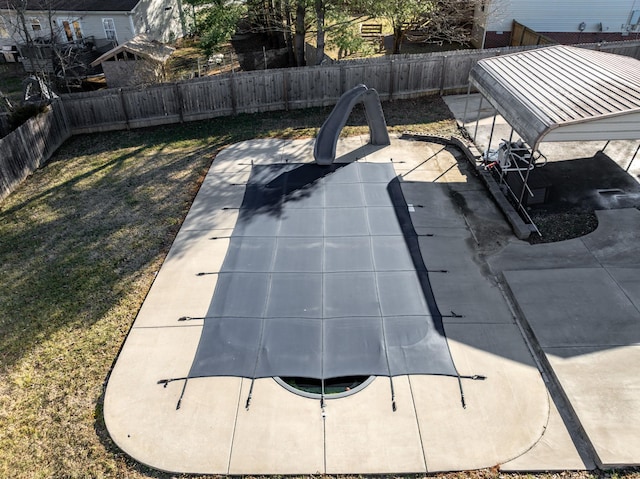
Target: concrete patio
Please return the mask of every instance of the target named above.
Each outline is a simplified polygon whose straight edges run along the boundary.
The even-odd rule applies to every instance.
[[[220,474],[413,473],[474,469],[497,466],[506,471],[567,470],[640,463],[640,379],[633,373],[640,365],[640,265],[637,241],[639,210],[614,210],[601,213],[599,230],[585,237],[556,244],[532,246],[514,238],[502,216],[473,172],[472,164],[441,144],[393,137],[390,147],[367,146],[367,137],[352,137],[338,142],[338,162],[392,162],[409,206],[414,227],[421,234],[421,252],[428,267],[448,272],[429,274],[435,297],[441,312],[456,312],[443,320],[453,359],[461,375],[484,374],[486,381],[463,381],[467,409],[462,407],[456,378],[433,376],[401,376],[393,379],[397,409],[392,411],[388,377],[379,377],[357,394],[327,401],[323,412],[319,401],[290,393],[271,378],[255,380],[250,408],[245,408],[251,380],[233,377],[203,378],[172,382],[163,387],[159,379],[187,377],[202,330],[202,321],[177,321],[182,317],[202,318],[209,307],[242,199],[252,164],[312,162],[313,141],[255,140],[232,145],[217,156],[138,315],[110,377],[105,395],[104,416],[111,437],[122,450],[141,463],[165,471]]]

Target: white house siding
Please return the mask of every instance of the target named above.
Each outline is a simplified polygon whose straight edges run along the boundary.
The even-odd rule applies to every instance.
[[[134,22],[137,33],[147,33],[152,39],[167,43],[185,35],[183,28],[181,16],[182,14],[182,4],[180,0],[141,0],[134,9]]]
[[[97,39],[105,39],[106,35],[103,25],[103,19],[110,18],[114,21],[118,44],[124,43],[140,33],[148,33],[153,39],[165,42],[170,42],[182,36],[186,33],[183,28],[182,19],[183,13],[181,0],[140,0],[136,6],[129,12],[125,11],[70,11],[58,10],[54,12],[53,19],[57,22],[61,20],[71,21],[79,20],[83,37],[93,36]],[[0,28],[0,45],[14,45],[22,40],[11,27],[15,24],[15,16],[10,10],[0,10],[0,17],[6,17],[7,29]],[[40,22],[42,29],[38,32],[29,32],[34,37],[42,37],[49,38],[51,34],[49,28],[48,11],[26,11],[26,19],[37,18]]]
[[[93,36],[97,39],[102,39],[106,38],[103,22],[104,17],[113,19],[118,43],[122,43],[127,41],[134,37],[136,33],[132,30],[131,26],[130,15],[122,12],[85,12],[81,14],[77,13],[81,26],[84,37]],[[65,18],[72,13],[67,14],[60,14],[60,18]]]
[[[538,32],[578,32],[580,23],[585,22],[584,32],[598,32],[600,23],[604,26],[602,32],[613,33],[621,33],[628,23],[632,10],[640,10],[640,0],[491,0],[491,5],[492,14],[488,21],[487,31],[510,31],[513,19]]]
[[[118,43],[122,43],[129,40],[135,36],[137,32],[133,32],[131,19],[129,14],[122,12],[72,12],[56,11],[53,15],[53,19],[56,24],[58,20],[79,20],[83,37],[93,36],[98,39],[106,38],[102,20],[104,18],[109,18],[113,19],[115,25]],[[49,38],[51,34],[49,26],[49,21],[48,12],[40,12],[34,11],[26,13],[27,25],[29,27],[30,18],[37,18],[40,22],[41,30],[37,32],[29,31],[33,38],[41,37]],[[8,37],[0,39],[0,44],[13,45],[22,41],[21,37],[11,27],[16,24],[15,17],[2,11],[3,17],[7,16],[8,32]]]

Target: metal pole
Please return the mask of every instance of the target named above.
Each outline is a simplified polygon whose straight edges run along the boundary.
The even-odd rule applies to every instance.
[[[533,196],[528,186],[528,181],[530,173],[532,169],[533,159],[533,152],[534,150],[532,148],[532,153],[529,159],[529,161],[527,167],[527,172],[525,176],[524,181],[523,187],[520,195],[518,207],[522,208],[522,201],[526,190],[529,190],[530,194]]]
[[[468,107],[470,92],[471,87],[471,83],[469,83],[468,86],[467,90],[467,94],[465,102],[465,106],[462,121],[463,128],[466,122],[467,111]]]
[[[494,114],[492,122],[491,130],[488,145],[486,151],[487,155],[490,150],[492,141],[494,130],[497,114],[497,110],[498,109],[494,110]]]
[[[512,127],[511,130],[508,142],[506,154],[507,154],[509,158],[511,154],[511,146],[514,130]],[[504,180],[507,175],[506,171],[502,170],[501,166],[500,173],[500,184],[502,184]]]
[[[627,172],[628,172],[632,164],[636,157],[636,156],[640,150],[640,145],[639,143],[638,147],[635,152],[630,162],[625,170]]]
[[[483,95],[481,95],[478,109],[478,113],[477,115],[475,129],[473,138],[474,144],[476,140],[476,139],[481,111],[482,107],[483,99],[484,99]]]

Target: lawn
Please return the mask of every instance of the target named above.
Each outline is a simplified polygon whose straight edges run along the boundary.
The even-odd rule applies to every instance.
[[[110,440],[102,419],[102,396],[108,375],[136,315],[210,165],[219,150],[238,141],[255,138],[303,138],[313,136],[328,114],[328,108],[249,115],[150,129],[79,136],[67,141],[45,167],[36,172],[0,205],[0,478],[108,478],[175,477],[146,468],[125,456]],[[448,135],[455,133],[455,124],[442,100],[434,97],[386,103],[384,108],[390,131]],[[344,132],[345,136],[368,131],[362,110],[355,111]],[[495,470],[472,473],[475,478],[497,477]],[[596,477],[586,473],[574,473],[573,477]]]

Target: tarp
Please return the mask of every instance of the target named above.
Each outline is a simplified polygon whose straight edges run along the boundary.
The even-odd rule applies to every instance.
[[[428,273],[399,183],[391,164],[353,163],[324,166],[313,164],[254,165],[237,221],[206,318],[198,348],[188,377],[229,376],[252,378],[290,376],[324,379],[356,375],[393,376],[411,374],[429,374],[458,376],[449,351],[441,318],[429,282]]]

